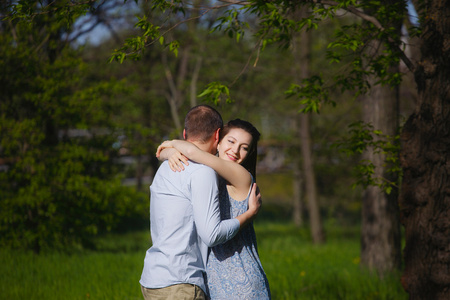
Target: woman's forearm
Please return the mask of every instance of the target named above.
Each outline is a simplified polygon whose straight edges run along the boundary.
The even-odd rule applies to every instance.
[[[195,145],[187,141],[181,140],[172,140],[171,143],[173,147],[184,155],[189,159],[193,161],[195,161],[199,163],[204,163],[203,156],[212,155],[200,149]]]
[[[164,161],[169,159],[177,150],[173,148],[164,148],[164,149],[160,151],[158,156],[157,157],[159,161]]]
[[[220,176],[224,178],[230,183],[237,188],[244,190],[247,192],[251,181],[250,175],[246,169],[240,165],[234,162],[226,161],[210,153],[204,151],[200,149],[195,145],[189,142],[182,140],[171,140],[169,146],[177,150],[190,160],[206,165],[214,169]]]

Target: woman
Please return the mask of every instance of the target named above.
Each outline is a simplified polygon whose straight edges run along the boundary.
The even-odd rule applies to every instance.
[[[236,118],[226,124],[220,134],[220,140],[218,146],[218,157],[210,154],[199,149],[194,145],[188,142],[180,140],[167,141],[158,146],[157,155],[162,159],[168,159],[172,170],[179,171],[184,169],[183,164],[188,164],[187,158],[193,161],[207,165],[214,169],[222,177],[219,181],[219,192],[221,219],[227,219],[232,218],[246,211],[248,206],[249,193],[255,177],[257,153],[257,144],[260,134],[251,123]],[[211,299],[270,299],[270,291],[268,281],[261,264],[257,250],[255,231],[252,223],[242,229],[233,239],[223,244],[211,248],[208,258],[207,269],[207,283]],[[174,148],[178,151],[167,151],[160,152],[166,148]]]

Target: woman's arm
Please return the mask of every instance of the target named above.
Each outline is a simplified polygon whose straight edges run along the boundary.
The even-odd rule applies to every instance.
[[[222,177],[226,180],[241,194],[247,195],[251,184],[251,175],[246,169],[239,164],[234,162],[224,160],[207,152],[203,151],[193,144],[183,140],[174,140],[170,141],[166,141],[159,146],[157,152],[157,157],[164,149],[172,147],[180,152],[189,159],[196,162],[206,165],[212,168]]]
[[[184,165],[189,165],[188,160],[189,159],[180,152],[174,148],[165,148],[161,150],[158,146],[158,152],[157,150],[156,156],[160,162],[167,160],[168,160],[169,167],[174,171],[178,171],[179,172],[183,170],[184,170]]]

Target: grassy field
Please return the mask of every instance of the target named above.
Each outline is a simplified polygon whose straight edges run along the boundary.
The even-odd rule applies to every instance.
[[[327,230],[328,238],[327,243],[323,245],[312,245],[309,238],[309,233],[304,229],[297,229],[292,226],[273,223],[258,225],[257,229],[259,250],[263,266],[267,274],[274,299],[379,299],[407,299],[407,294],[403,291],[399,279],[401,274],[392,274],[381,280],[376,276],[361,270],[359,263],[359,228],[338,228],[334,227]]]
[[[360,270],[359,263],[359,228],[348,229],[332,227],[327,230],[328,240],[325,245],[312,246],[306,229],[297,229],[292,225],[259,221],[255,225],[258,238],[258,246],[262,262],[270,283],[273,299],[407,299],[406,293],[402,290],[399,280],[399,274],[393,274],[381,280],[376,277]],[[39,255],[15,251],[0,250],[0,294],[2,299],[43,299],[47,300],[58,299],[142,299],[138,282],[141,273],[144,255],[149,243],[148,230],[120,235],[112,235],[98,239],[98,251],[77,251],[73,254],[54,253]]]

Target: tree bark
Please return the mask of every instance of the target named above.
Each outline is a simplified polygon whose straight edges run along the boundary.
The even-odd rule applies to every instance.
[[[401,264],[401,239],[399,215],[398,200],[398,188],[393,188],[390,194],[385,193],[379,186],[370,186],[364,191],[362,205],[361,242],[361,265],[371,270],[376,270],[380,276],[386,273],[400,268]],[[363,102],[363,118],[366,123],[372,124],[375,130],[379,130],[384,134],[391,136],[396,136],[398,127],[398,89],[374,84],[375,79],[371,78],[372,86],[370,93],[365,98]],[[392,182],[396,182],[397,178],[393,174],[389,174],[385,171],[389,166],[385,154],[373,149],[368,149],[364,154],[364,158],[372,162],[375,167],[375,172],[374,176],[377,178],[384,178]],[[377,49],[375,44],[371,49]]]
[[[310,226],[313,243],[318,244],[325,242],[325,236],[322,225],[318,200],[313,158],[311,149],[310,120],[309,114],[303,113],[299,115],[299,130],[302,160],[303,160],[303,173],[305,181],[305,188],[308,207]],[[297,80],[299,81],[310,76],[310,55],[311,39],[310,32],[303,30],[298,39],[294,38],[293,49],[293,53],[297,68],[299,69],[296,73]],[[298,18],[305,18],[308,14],[308,8],[302,7],[299,12]]]
[[[322,225],[318,201],[316,184],[311,147],[311,141],[309,129],[309,114],[300,114],[301,132],[301,146],[303,161],[303,171],[305,175],[305,181],[310,223],[313,243],[318,244],[325,242],[325,236]]]
[[[188,29],[186,36],[185,46],[179,50],[179,54],[177,61],[176,72],[172,73],[167,58],[167,54],[163,51],[162,62],[165,70],[165,74],[170,93],[166,93],[166,98],[169,104],[171,113],[177,131],[181,134],[183,126],[182,122],[180,120],[180,110],[187,96],[183,95],[189,93],[189,102],[191,107],[197,105],[197,84],[203,60],[202,55],[205,48],[205,39],[198,38],[199,32],[198,28],[199,24],[199,10],[190,10],[192,22],[187,23]],[[195,49],[199,49],[194,65],[190,66],[191,59],[195,54]],[[203,0],[196,0],[193,4],[194,8],[200,6]]]
[[[394,186],[388,195],[381,187],[372,184],[363,192],[361,232],[361,266],[376,271],[381,276],[387,273],[400,268],[401,264],[401,237],[398,201],[398,187]],[[371,87],[370,91],[363,100],[363,121],[372,125],[374,130],[379,130],[384,135],[391,137],[397,136],[399,125],[398,119],[399,113],[399,86],[392,87],[378,83],[378,77],[371,75],[367,79]],[[398,175],[387,172],[392,165],[387,159],[387,155],[378,149],[368,148],[362,156],[375,166],[373,177],[379,182],[386,181],[394,183],[398,182]],[[375,39],[366,44],[364,61],[369,67],[372,59],[382,55],[386,49],[381,41]],[[396,28],[399,35],[402,24],[402,19],[394,17],[386,20],[385,26]],[[391,73],[399,73],[400,63],[391,65],[387,71]],[[365,9],[370,14],[374,13],[370,10]],[[375,141],[380,137],[374,136]],[[390,2],[386,0],[383,4]]]
[[[404,174],[400,196],[401,218],[405,228],[406,242],[404,253],[405,268],[402,278],[402,283],[405,289],[410,295],[410,299],[449,299],[450,291],[450,105],[450,17],[450,2],[433,0],[422,3],[422,15],[427,17],[423,19],[421,38],[421,59],[415,74],[419,97],[415,111],[409,118],[404,127],[401,137],[402,144],[401,161]]]
[[[293,205],[292,218],[295,226],[299,227],[303,226],[304,221],[303,220],[303,208],[302,195],[303,177],[301,173],[299,156],[294,154],[293,157]],[[296,124],[296,131],[298,127]]]
[[[170,69],[169,64],[167,60],[167,55],[164,51],[162,54],[162,63],[164,67],[166,79],[168,83],[170,92],[166,94],[166,98],[170,107],[170,111],[175,125],[176,131],[181,134],[182,130],[182,127],[180,119],[179,108],[182,103],[184,99],[181,92],[178,88],[179,84],[175,80]],[[182,60],[187,61],[187,57],[181,54]],[[180,73],[177,78],[180,79]]]

